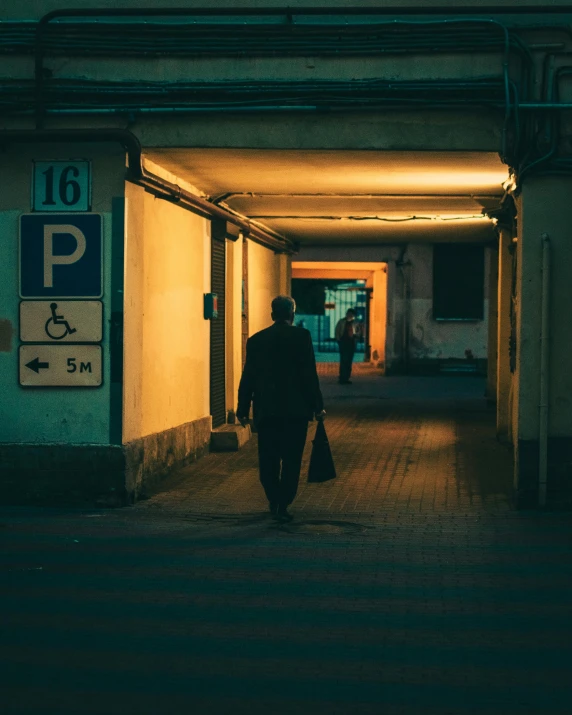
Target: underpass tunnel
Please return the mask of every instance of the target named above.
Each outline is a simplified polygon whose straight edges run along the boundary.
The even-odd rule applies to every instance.
[[[270,302],[278,293],[298,296],[298,322],[312,331],[320,374],[327,378],[336,368],[335,325],[349,307],[356,308],[364,337],[355,364],[357,379],[362,365],[381,375],[434,375],[448,372],[486,374],[491,303],[490,271],[496,238],[495,223],[486,213],[499,208],[508,171],[496,155],[487,153],[220,149],[146,148],[143,155],[147,169],[276,238],[277,246],[269,245],[222,219],[204,219],[133,185],[127,185],[125,352],[123,444],[134,444],[154,434],[185,431],[185,440],[198,456],[209,443],[212,450],[240,447],[235,418],[238,386],[248,337],[271,324]],[[316,310],[300,299],[296,286],[322,285],[323,304]],[[159,448],[154,466],[149,460],[141,466],[141,485],[149,482],[144,471],[164,468],[165,456]],[[216,315],[207,313],[202,296],[216,293]]]
[[[495,153],[473,152],[308,151],[228,149],[159,149],[146,151],[147,159],[195,187],[217,205],[241,216],[292,242],[295,254],[287,260],[287,289],[292,291],[291,278],[303,289],[304,281],[316,281],[329,290],[341,285],[340,281],[363,281],[367,301],[359,294],[358,312],[363,310],[364,329],[369,340],[360,354],[389,374],[423,374],[454,370],[487,373],[490,313],[496,305],[496,273],[490,278],[495,266],[496,219],[486,214],[497,211],[503,198],[507,169]],[[332,309],[322,306],[323,318],[299,309],[302,319],[313,327],[316,352],[327,352],[326,341],[332,339],[335,320],[341,317],[331,294]],[[261,301],[248,297],[257,290],[255,277],[244,275],[243,281],[252,285],[246,297],[250,312],[258,310]],[[269,317],[251,315],[249,335]],[[238,243],[227,242],[234,252]]]
[[[238,449],[244,436],[235,424],[237,392],[248,337],[270,324],[270,302],[275,295],[293,293],[293,282],[316,281],[328,285],[330,329],[321,336],[331,341],[331,328],[340,315],[336,295],[342,303],[354,289],[357,308],[363,305],[364,347],[356,366],[357,381],[362,365],[384,381],[400,375],[486,374],[487,399],[496,406],[497,437],[511,444],[515,455],[514,487],[528,505],[538,496],[540,356],[537,347],[542,325],[542,254],[539,238],[546,232],[559,238],[567,211],[565,181],[557,185],[545,179],[525,185],[521,195],[507,200],[508,173],[497,154],[485,152],[419,152],[376,150],[285,150],[145,147],[142,159],[142,179],[125,178],[125,150],[116,143],[67,145],[63,137],[59,143],[16,148],[5,153],[0,207],[7,235],[15,232],[34,169],[61,156],[86,156],[94,168],[91,211],[101,216],[103,281],[102,377],[95,391],[54,391],[11,385],[3,371],[3,438],[16,465],[26,457],[22,446],[31,432],[43,445],[66,444],[48,451],[61,484],[57,490],[44,478],[34,477],[34,498],[67,498],[73,494],[107,503],[128,503],[152,493],[166,476],[214,449]],[[565,359],[568,331],[559,323],[550,362],[551,443],[558,477],[565,482],[567,416]],[[17,238],[3,246],[2,290],[17,281]],[[553,267],[558,282],[548,290],[566,294],[565,260]],[[77,471],[66,471],[70,451],[90,475],[77,484]],[[9,295],[9,322],[17,326],[19,301]],[[3,356],[13,354],[18,345],[3,332]],[[16,495],[22,484],[17,467],[9,487]],[[27,423],[21,405],[32,415],[45,414],[47,418]],[[29,370],[35,370],[44,360],[37,356]],[[320,371],[329,381],[329,368]]]
[[[297,293],[301,320],[315,333],[315,346],[326,383],[335,364],[334,325],[348,305],[355,305],[362,329],[354,389],[359,389],[360,370],[389,390],[390,380],[423,380],[448,375],[471,375],[496,415],[496,436],[514,455],[514,489],[520,506],[572,503],[572,332],[569,327],[572,189],[572,91],[566,7],[540,10],[512,0],[472,17],[469,8],[362,8],[250,8],[164,8],[67,9],[43,14],[41,3],[29,8],[10,0],[3,16],[0,151],[0,451],[3,499],[127,504],[150,494],[167,475],[213,449],[237,449],[244,435],[235,425],[236,398],[248,337],[270,324],[270,300],[279,293]],[[313,283],[322,290],[322,305],[305,305],[303,286]]]

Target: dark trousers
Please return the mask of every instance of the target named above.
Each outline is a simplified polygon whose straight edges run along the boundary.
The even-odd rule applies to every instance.
[[[264,422],[257,426],[260,480],[269,502],[285,507],[292,503],[296,495],[299,481],[302,457],[307,435],[308,423],[307,419],[297,420],[278,419]]]
[[[348,382],[351,376],[352,365],[355,349],[355,344],[353,340],[340,340],[339,343],[340,358],[339,377],[339,382]]]

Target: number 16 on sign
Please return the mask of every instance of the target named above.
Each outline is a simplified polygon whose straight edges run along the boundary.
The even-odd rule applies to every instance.
[[[59,212],[72,211],[90,211],[91,190],[90,181],[90,161],[55,161],[53,162],[34,162],[32,193],[32,207],[34,211],[55,211]]]

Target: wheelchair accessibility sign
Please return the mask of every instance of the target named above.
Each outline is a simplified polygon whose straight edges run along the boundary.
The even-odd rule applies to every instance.
[[[55,300],[51,301],[21,301],[20,306],[20,340],[24,342],[45,343],[99,343],[102,339],[102,303],[98,301],[79,300],[79,301]]]
[[[101,298],[103,293],[103,256],[102,217],[98,214],[24,214],[20,220],[20,298]]]

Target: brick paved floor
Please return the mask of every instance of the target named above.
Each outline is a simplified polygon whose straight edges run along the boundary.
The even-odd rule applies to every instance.
[[[481,398],[483,386],[479,379],[386,380],[367,374],[348,390],[325,381],[331,418],[328,423],[340,472],[337,483],[303,488],[296,504],[296,521],[282,527],[269,520],[256,478],[254,443],[238,455],[211,455],[177,477],[163,493],[131,509],[82,511],[14,508],[0,510],[0,713],[39,715],[267,715],[570,715],[572,698],[572,529],[570,513],[517,512],[510,507],[510,453],[495,442],[493,421]]]
[[[339,386],[332,374],[321,377],[328,415],[326,425],[339,477],[334,481],[319,485],[307,485],[303,477],[293,512],[303,516],[359,515],[379,518],[385,513],[394,511],[462,513],[471,512],[505,512],[510,509],[512,476],[511,451],[497,442],[494,436],[494,413],[485,405],[483,380],[476,378],[385,378],[377,371],[359,366],[351,386]],[[241,452],[212,454],[183,471],[167,484],[165,491],[136,507],[182,513],[239,514],[259,512],[265,508],[265,499],[257,477],[256,436]],[[307,474],[314,424],[306,446],[302,474]]]

